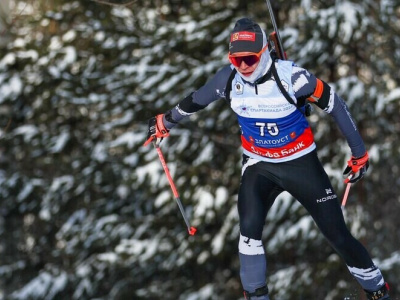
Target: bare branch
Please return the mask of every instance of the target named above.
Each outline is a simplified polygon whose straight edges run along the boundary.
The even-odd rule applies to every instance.
[[[136,2],[138,0],[133,0],[129,1],[129,0],[124,1],[112,0],[91,0],[91,1],[103,4],[114,6],[127,6],[132,4]],[[124,3],[118,3],[120,2],[126,2]]]

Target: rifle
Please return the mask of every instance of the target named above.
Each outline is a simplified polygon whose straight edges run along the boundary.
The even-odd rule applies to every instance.
[[[274,30],[273,32],[269,34],[268,42],[268,46],[271,50],[270,49],[271,52],[275,52],[275,54],[278,58],[283,60],[287,60],[287,56],[285,51],[284,51],[282,43],[277,26],[273,10],[271,5],[270,0],[266,0],[271,19],[271,20]]]
[[[274,30],[273,32],[269,34],[268,42],[268,46],[270,50],[270,54],[273,59],[278,58],[282,60],[287,60],[287,56],[285,51],[284,51],[282,43],[277,26],[273,10],[271,5],[270,0],[266,0],[272,23]],[[277,84],[282,93],[288,101],[290,103],[294,105],[307,117],[311,115],[312,110],[312,106],[308,103],[304,103],[304,109],[299,108],[297,104],[296,105],[282,85],[281,81],[277,79]],[[279,78],[274,64],[272,64],[272,71],[275,78]]]

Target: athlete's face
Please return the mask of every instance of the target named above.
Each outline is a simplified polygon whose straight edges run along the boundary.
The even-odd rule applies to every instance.
[[[251,76],[259,64],[262,53],[266,50],[268,46],[266,45],[261,51],[257,53],[249,52],[243,52],[232,54],[228,54],[228,57],[230,61],[237,69],[243,76],[247,77]]]
[[[251,76],[253,72],[254,72],[257,67],[259,63],[259,61],[258,61],[251,65],[247,65],[245,60],[243,60],[237,69],[243,76],[247,77]]]

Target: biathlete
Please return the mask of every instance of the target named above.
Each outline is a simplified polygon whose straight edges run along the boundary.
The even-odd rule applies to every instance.
[[[287,191],[304,206],[332,247],[342,257],[350,272],[366,292],[368,299],[389,299],[388,287],[379,268],[375,265],[365,247],[351,234],[346,226],[337,195],[317,155],[313,134],[304,113],[305,101],[310,102],[332,116],[349,145],[352,155],[344,172],[348,182],[355,183],[363,177],[368,168],[369,158],[362,138],[345,103],[328,84],[317,78],[307,70],[296,65],[291,61],[272,59],[268,47],[266,34],[257,23],[248,18],[242,18],[236,22],[230,37],[229,48],[229,59],[231,64],[222,68],[203,86],[186,97],[173,108],[164,114],[160,114],[150,119],[146,145],[152,142],[160,143],[162,139],[168,136],[171,129],[183,119],[200,110],[218,99],[225,98],[236,115],[240,126],[243,157],[242,175],[238,196],[238,209],[240,221],[239,253],[240,265],[240,275],[246,299],[269,300],[267,284],[267,265],[264,247],[261,239],[267,213],[280,193]],[[291,98],[290,103],[282,91],[282,86]]]

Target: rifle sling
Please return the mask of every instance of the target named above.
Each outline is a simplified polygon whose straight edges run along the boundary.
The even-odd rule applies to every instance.
[[[296,104],[290,96],[286,90],[283,86],[277,72],[275,65],[275,61],[273,61],[271,67],[272,73],[275,79],[275,81],[278,86],[278,87],[283,95],[287,100],[289,103],[297,107],[298,108]]]

